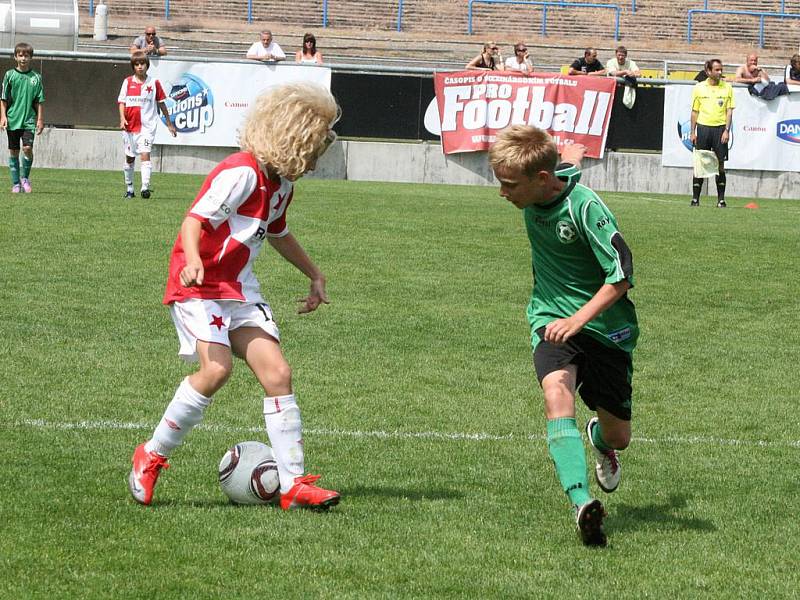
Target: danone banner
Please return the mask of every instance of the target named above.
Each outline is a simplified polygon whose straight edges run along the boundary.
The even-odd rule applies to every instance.
[[[559,146],[582,142],[587,148],[587,156],[602,159],[615,90],[615,80],[603,77],[571,76],[540,74],[526,76],[497,72],[465,71],[435,74],[435,89],[443,151],[446,154],[487,150],[494,141],[497,132],[513,124],[528,124],[547,130]]]
[[[298,80],[316,82],[330,89],[331,71],[326,67],[285,65],[266,65],[262,63],[198,63],[186,61],[154,60],[147,74],[159,79],[167,95],[166,105],[178,132],[176,139],[171,137],[165,126],[159,126],[154,143],[162,144],[233,147],[238,146],[237,132],[245,114],[258,94],[272,86]]]
[[[735,87],[734,92],[735,108],[733,112],[729,151],[729,160],[725,162],[726,169],[789,171],[800,171],[800,94],[791,94],[768,101],[750,95],[746,88]],[[692,147],[690,138],[691,101],[693,85],[674,85],[666,87],[665,94],[662,158],[662,165],[692,167]]]

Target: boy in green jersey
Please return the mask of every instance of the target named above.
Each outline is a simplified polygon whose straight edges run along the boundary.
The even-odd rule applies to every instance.
[[[7,129],[9,154],[8,162],[12,181],[12,193],[25,192],[29,194],[32,190],[29,177],[33,161],[33,150],[34,134],[41,134],[44,127],[43,114],[43,104],[45,100],[41,75],[30,67],[34,48],[29,44],[22,42],[15,45],[14,56],[17,65],[15,69],[7,71],[4,76],[0,96],[0,129]],[[20,146],[22,146],[22,161],[20,166]]]
[[[602,521],[606,513],[601,502],[590,495],[583,442],[576,423],[575,392],[579,392],[585,405],[598,414],[586,424],[586,433],[596,460],[595,475],[600,488],[608,494],[618,487],[621,472],[617,452],[627,447],[631,436],[632,354],[638,335],[637,315],[626,291],[633,286],[631,254],[618,229],[615,217],[592,190],[579,184],[578,165],[583,154],[581,146],[567,146],[561,156],[568,162],[559,164],[556,145],[547,133],[531,126],[515,125],[499,133],[489,153],[491,165],[500,184],[500,194],[523,212],[532,251],[534,286],[526,314],[531,328],[535,370],[544,395],[548,447],[560,482],[574,508],[579,534],[586,545],[602,546],[607,543]]]

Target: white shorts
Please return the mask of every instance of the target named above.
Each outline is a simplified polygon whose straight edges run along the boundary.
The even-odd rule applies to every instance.
[[[280,341],[279,329],[273,319],[271,308],[267,303],[244,303],[239,301],[227,300],[188,299],[180,302],[175,302],[170,305],[170,312],[177,331],[180,343],[179,356],[188,362],[195,362],[199,359],[195,348],[197,341],[216,343],[231,347],[229,332],[242,327],[258,327],[277,341]]]
[[[152,150],[154,135],[152,132],[143,131],[137,132],[129,132],[123,131],[124,152],[127,157],[135,157],[143,153],[150,153]]]

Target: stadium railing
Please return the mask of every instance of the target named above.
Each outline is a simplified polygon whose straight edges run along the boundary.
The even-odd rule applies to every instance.
[[[595,8],[604,9],[609,9],[615,11],[614,39],[619,41],[619,31],[621,7],[615,4],[585,3],[554,1],[526,0],[469,0],[468,5],[468,34],[473,35],[473,4],[489,4],[522,5],[542,8],[541,35],[546,37],[547,33],[547,18],[548,8],[564,8],[591,9]],[[632,8],[635,13],[635,0],[632,4]]]
[[[397,14],[396,19],[396,29],[398,32],[402,31],[402,24],[404,0],[398,0]],[[321,25],[324,29],[328,27],[328,0],[323,0],[322,5]],[[253,0],[247,0],[247,4],[246,19],[248,23],[252,23],[254,19],[254,13]],[[170,20],[170,0],[164,0],[164,19]],[[89,15],[94,17],[95,11],[95,0],[89,0]],[[635,0],[633,0],[633,4],[635,7]]]
[[[687,12],[687,40],[690,44],[692,40],[693,17],[697,14],[731,15],[759,17],[759,29],[758,44],[760,48],[764,48],[764,30],[765,18],[794,19],[800,19],[800,14],[795,14],[780,12],[747,11],[739,10],[727,10],[707,9],[689,9]]]

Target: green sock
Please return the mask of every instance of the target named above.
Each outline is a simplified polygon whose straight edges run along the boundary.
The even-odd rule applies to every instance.
[[[18,185],[20,182],[20,176],[19,172],[20,168],[18,156],[13,157],[9,155],[8,162],[11,179],[13,185]]]
[[[562,487],[573,505],[582,505],[590,500],[586,461],[582,439],[574,418],[558,418],[547,421],[547,439],[550,454],[555,466],[556,472]]]
[[[29,158],[23,154],[21,164],[22,165],[21,170],[21,178],[25,179],[29,178],[30,173],[33,162],[33,157]]]
[[[602,437],[601,430],[601,426],[598,420],[592,428],[592,442],[595,447],[602,452],[606,452],[613,449],[606,444]]]

